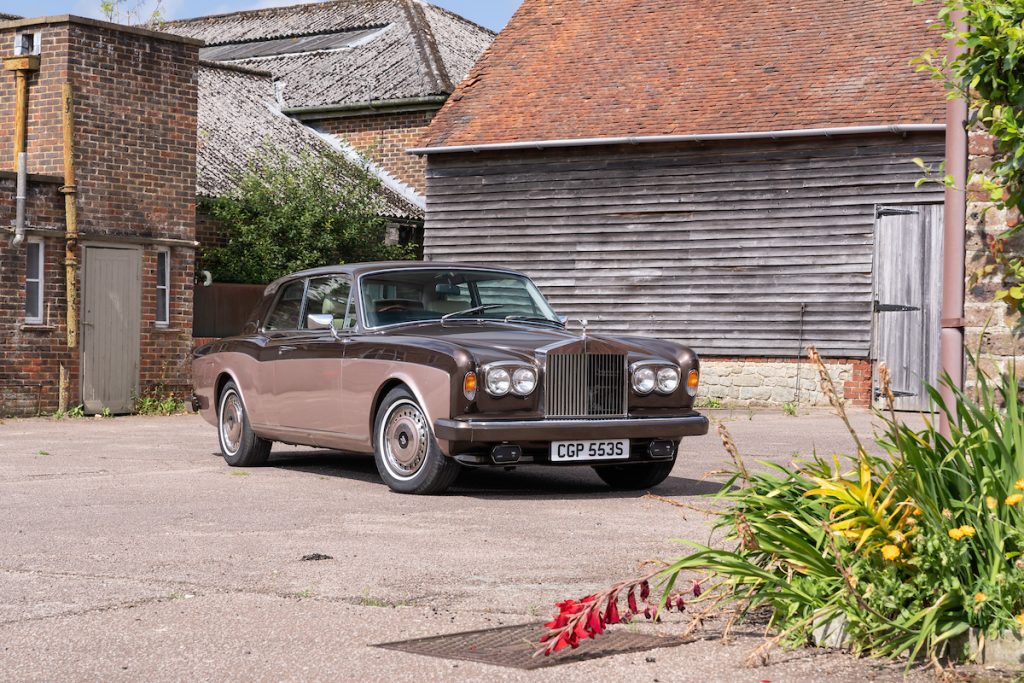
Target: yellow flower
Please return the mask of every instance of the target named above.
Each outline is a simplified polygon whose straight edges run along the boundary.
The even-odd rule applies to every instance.
[[[975,603],[981,603],[987,600],[986,594],[982,592],[977,592],[974,597]]]
[[[1005,499],[1006,505],[1011,506],[1015,506],[1023,500],[1024,500],[1024,494],[1016,493],[1017,494],[1012,494]]]
[[[949,537],[953,539],[958,541],[963,538],[963,533],[960,528],[953,528],[948,531]]]
[[[1016,616],[1015,619],[1019,626],[1021,633],[1024,634],[1024,611],[1022,613]]]
[[[1016,481],[1013,487],[1017,490],[1024,491],[1024,479],[1019,479],[1021,480]]]
[[[963,525],[958,529],[964,537],[973,537],[976,531],[974,527],[969,525]]]
[[[997,499],[991,495],[986,498],[986,504],[989,509],[993,510],[997,507],[998,503]]]
[[[894,561],[900,556],[901,552],[898,546],[892,544],[888,544],[881,547],[881,552],[884,559],[888,561]]]

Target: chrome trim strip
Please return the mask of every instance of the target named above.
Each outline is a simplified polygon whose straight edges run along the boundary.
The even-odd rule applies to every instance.
[[[709,425],[708,418],[696,413],[688,416],[665,418],[570,419],[566,420],[550,420],[546,419],[501,421],[495,420],[473,420],[439,419],[434,423],[436,438],[459,442],[532,441],[549,441],[582,438],[659,438],[664,439],[703,435],[707,433]]]

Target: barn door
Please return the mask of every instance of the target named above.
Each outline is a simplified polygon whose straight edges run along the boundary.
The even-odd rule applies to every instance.
[[[939,354],[943,217],[941,205],[878,207],[876,216],[874,294],[875,356],[878,362],[884,362],[890,367],[896,409],[909,411],[928,410],[929,400],[923,384],[936,385],[939,377]],[[875,377],[875,399],[880,402],[877,371]]]
[[[81,313],[82,341],[82,392],[86,413],[99,413],[105,408],[114,413],[131,413],[138,386],[141,303],[141,251],[132,248],[86,247],[84,262],[83,304]]]

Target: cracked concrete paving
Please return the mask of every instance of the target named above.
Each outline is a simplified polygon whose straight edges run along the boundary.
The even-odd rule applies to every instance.
[[[680,553],[672,538],[710,540],[710,522],[704,515],[625,493],[609,492],[589,469],[525,469],[512,472],[467,472],[449,495],[428,498],[393,495],[378,479],[371,458],[279,446],[270,467],[233,471],[214,455],[215,431],[195,415],[174,417],[65,420],[7,420],[0,430],[0,680],[390,680],[668,681],[901,680],[902,667],[813,651],[779,652],[767,668],[744,668],[743,659],[760,642],[752,630],[741,631],[727,646],[709,636],[679,647],[581,662],[530,672],[379,650],[369,644],[534,621],[549,615],[555,600],[580,596],[638,571],[642,561]],[[742,452],[752,457],[786,462],[799,452],[849,450],[849,440],[838,420],[824,411],[799,416],[714,410],[716,418],[728,422]],[[691,504],[718,487],[703,475],[727,463],[715,435],[687,440],[675,472],[656,493]],[[682,629],[678,618],[654,628],[669,635]],[[299,559],[312,552],[330,555],[333,560],[305,562]],[[861,412],[854,420],[870,433],[870,416]]]

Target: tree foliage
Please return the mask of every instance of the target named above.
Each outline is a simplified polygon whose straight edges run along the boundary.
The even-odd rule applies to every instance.
[[[971,105],[971,126],[983,129],[995,139],[996,157],[987,173],[971,179],[972,186],[986,191],[995,206],[1017,212],[1024,208],[1024,0],[945,0],[938,16],[944,37],[964,47],[965,51],[952,60],[937,50],[927,51],[917,62],[918,69],[946,81],[949,97],[965,97]],[[991,235],[989,239],[990,264],[972,275],[972,281],[997,274],[1003,285],[996,291],[995,298],[1020,311],[1024,311],[1024,259],[1008,250],[1009,239],[1022,230],[1019,224],[1002,235]],[[961,11],[966,17],[968,30],[958,30],[954,18]],[[949,186],[953,180],[946,175],[944,182]]]
[[[204,207],[228,235],[226,246],[208,248],[202,252],[202,268],[209,270],[217,281],[248,283],[266,283],[297,270],[314,267],[352,262],[412,258],[415,250],[410,245],[390,245],[385,243],[387,221],[381,217],[382,205],[380,181],[363,168],[334,153],[291,156],[276,148],[267,147],[240,175],[235,184],[236,189],[228,195],[204,202]]]

